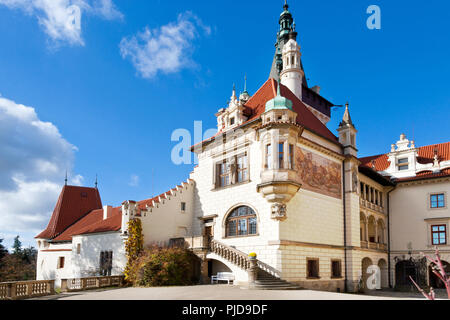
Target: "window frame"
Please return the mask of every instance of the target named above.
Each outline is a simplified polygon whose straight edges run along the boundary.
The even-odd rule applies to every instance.
[[[242,154],[236,156],[236,183],[243,183],[249,181],[248,158],[248,156],[246,152]],[[240,164],[239,161],[240,159],[244,159],[243,162],[243,168],[240,168]],[[239,179],[239,177],[242,172],[242,180]],[[244,177],[245,174],[245,179]]]
[[[257,215],[254,209],[246,205],[242,205],[237,207],[230,211],[225,220],[225,238],[239,238],[253,236],[258,236],[258,220]],[[241,208],[246,207],[249,212],[245,215],[238,215],[234,217],[231,216]],[[245,221],[246,233],[241,233],[240,226],[241,221]],[[234,233],[230,235],[230,223],[233,223]],[[255,228],[254,233],[250,233],[252,224],[256,224]]]
[[[273,167],[273,148],[271,143],[267,143],[265,147],[265,168],[268,169],[272,169]]]
[[[65,265],[65,258],[63,255],[62,257],[58,257],[58,262],[57,267],[58,265],[57,269],[64,269]]]
[[[441,192],[443,193],[433,193],[429,194],[429,208],[432,209],[443,209],[447,207],[446,204],[446,200],[445,193]],[[443,205],[441,207],[439,204],[439,197],[442,196],[442,201]],[[433,207],[433,197],[436,197],[436,207]]]
[[[226,187],[232,184],[231,181],[231,166],[229,165],[227,160],[218,163],[218,186],[221,187]],[[226,185],[225,182],[227,181],[226,177],[227,179],[228,177],[228,182]],[[222,182],[222,178],[224,182],[223,184]],[[222,173],[222,169],[223,167],[223,171]],[[225,169],[227,170],[229,171],[225,171]]]
[[[331,262],[331,278],[333,279],[342,278],[342,261],[338,259],[332,259]],[[334,270],[333,265],[334,263],[338,263],[338,265],[339,275],[334,275]]]
[[[285,143],[283,142],[279,142],[278,145],[278,169],[284,169],[285,165],[284,164],[285,156],[284,147]]]
[[[320,279],[320,259],[318,258],[307,258],[306,261],[306,278],[309,279]],[[317,275],[310,275],[310,262],[314,262],[317,264],[315,270],[316,268]]]
[[[431,243],[433,246],[438,245],[447,245],[447,225],[445,224],[440,224],[436,225],[432,225],[430,226],[431,230]],[[438,234],[438,242],[440,243],[434,243],[434,234]],[[442,244],[441,241],[441,236],[439,236],[443,233],[445,236],[445,240]],[[434,228],[437,227],[438,229],[438,231],[433,231],[433,227]],[[442,226],[444,229],[444,231],[439,230]]]
[[[397,159],[397,165],[398,171],[404,171],[409,170],[409,158],[400,158],[402,159]],[[406,162],[402,161],[405,160],[406,160]]]

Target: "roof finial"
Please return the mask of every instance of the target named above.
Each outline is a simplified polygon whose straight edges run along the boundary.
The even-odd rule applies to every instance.
[[[247,76],[245,73],[244,84],[244,92],[247,92]]]
[[[65,182],[65,186],[67,186],[68,180],[68,174],[66,169]]]
[[[96,173],[95,187],[95,189],[98,189],[98,176]]]
[[[287,3],[287,0],[285,0],[284,8],[286,11],[289,7]]]
[[[281,96],[281,88],[280,90],[281,84],[281,80],[279,81],[277,81],[277,96]]]

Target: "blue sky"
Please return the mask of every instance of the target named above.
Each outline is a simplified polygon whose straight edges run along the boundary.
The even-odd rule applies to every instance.
[[[0,113],[0,120],[17,123],[0,132],[0,155],[9,161],[0,161],[0,207],[2,211],[0,235],[9,246],[16,234],[21,234],[25,245],[34,245],[32,237],[46,225],[64,180],[65,168],[69,169],[71,182],[93,187],[97,173],[103,204],[118,205],[126,199],[140,200],[165,191],[187,179],[194,165],[174,165],[171,161],[171,134],[177,127],[193,131],[194,121],[202,120],[204,130],[216,127],[214,113],[225,105],[230,96],[233,83],[242,91],[245,72],[248,77],[248,88],[251,95],[267,80],[273,56],[279,15],[284,1],[226,1],[56,0],[46,5],[47,0],[0,0],[0,92],[3,103],[9,106],[9,118]],[[450,69],[450,48],[448,20],[450,3],[444,0],[416,1],[308,1],[290,0],[289,5],[296,21],[305,72],[310,85],[321,85],[323,96],[337,105],[350,101],[351,116],[358,130],[359,156],[386,153],[402,132],[415,139],[418,146],[449,141]],[[373,3],[381,7],[381,30],[368,30],[366,8]],[[79,7],[79,29],[73,29],[64,24],[65,14],[58,6],[67,9]],[[139,49],[144,41],[154,41],[153,56],[143,58]],[[26,121],[10,112],[19,105],[24,105],[32,120]],[[343,110],[335,110],[328,126],[334,133],[342,116]],[[176,32],[175,44],[166,45],[162,36],[169,30]],[[51,123],[52,130],[35,132],[36,124]],[[46,169],[29,169],[36,164],[33,159],[45,159]],[[15,208],[14,202],[21,202],[20,209]],[[161,68],[155,70],[155,58]]]

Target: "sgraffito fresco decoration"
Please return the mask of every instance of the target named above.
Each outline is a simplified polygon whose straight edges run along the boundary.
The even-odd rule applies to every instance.
[[[296,155],[295,168],[297,172],[297,182],[302,183],[302,188],[311,191],[337,198],[341,198],[341,183],[342,169],[341,165],[318,155],[298,147],[297,146]]]

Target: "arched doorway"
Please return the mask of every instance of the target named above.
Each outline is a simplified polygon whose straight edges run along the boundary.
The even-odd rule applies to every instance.
[[[386,260],[382,259],[381,258],[378,262],[378,267],[380,268],[381,276],[381,288],[388,288],[389,286],[388,273],[388,269]]]
[[[441,289],[445,288],[445,286],[443,282],[434,274],[432,270],[435,265],[434,264],[430,264],[428,268],[429,278],[429,285],[435,289]],[[447,275],[450,275],[450,265],[447,261],[443,261],[441,260],[445,271]],[[438,271],[439,273],[439,268]]]
[[[409,277],[411,277],[417,284],[417,280],[419,276],[418,273],[418,269],[416,265],[412,261],[408,260],[404,260],[396,263],[395,270],[395,279],[396,287],[409,286],[413,285]]]
[[[368,269],[373,263],[371,259],[366,257],[362,261],[362,283],[361,285],[363,289],[367,289],[367,280],[370,275],[371,274],[367,273]]]

